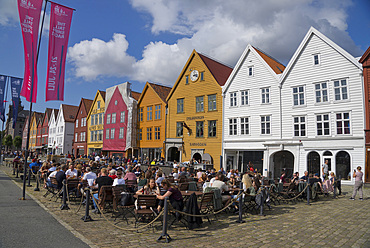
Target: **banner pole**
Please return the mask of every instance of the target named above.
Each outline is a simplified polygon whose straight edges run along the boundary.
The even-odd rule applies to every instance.
[[[21,200],[25,200],[26,182],[26,171],[29,146],[30,134],[30,126],[32,114],[32,108],[33,104],[32,100],[33,92],[33,83],[34,77],[32,77],[31,84],[30,104],[29,116],[28,121],[27,139],[26,141],[25,160],[24,165],[23,188],[23,192]],[[37,50],[36,59],[36,69],[38,60],[40,47],[42,34],[44,21],[46,10],[48,0],[45,0],[43,17],[42,18],[41,28],[39,37]]]

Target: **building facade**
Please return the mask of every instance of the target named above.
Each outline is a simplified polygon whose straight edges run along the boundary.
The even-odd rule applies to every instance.
[[[80,156],[87,155],[87,130],[88,132],[87,125],[87,115],[92,105],[93,101],[93,100],[81,98],[76,117],[74,127],[75,125],[74,131],[74,135],[73,148],[72,148],[74,156],[76,157]]]
[[[166,99],[172,88],[147,82],[138,101],[138,112],[137,119],[138,123],[137,134],[138,145],[140,148],[139,156],[144,159],[147,158],[151,161],[156,158],[158,160],[165,156],[163,147],[164,147],[166,124],[166,114],[165,114],[167,103]]]
[[[370,182],[370,46],[365,52],[359,61],[362,65],[363,69],[364,87],[364,93],[365,113],[365,136],[366,148],[365,169],[365,182]]]
[[[280,122],[279,108],[280,104],[279,90],[279,76],[286,67],[258,49],[248,44],[223,89],[224,108],[223,145],[223,150],[224,168],[228,170],[233,169],[237,169],[240,171],[246,171],[248,163],[252,163],[257,171],[262,172],[266,150],[265,143],[274,140],[280,140],[280,134],[278,126]],[[262,119],[266,126],[261,130],[261,123]]]
[[[87,149],[88,155],[98,154],[102,154],[103,142],[104,122],[105,102],[105,98],[106,92],[98,90],[95,97],[87,116]]]
[[[295,170],[302,174],[306,169],[310,173],[318,173],[322,176],[322,165],[327,159],[329,163],[329,171],[333,172],[342,179],[342,184],[351,184],[355,182],[350,173],[359,165],[364,164],[364,114],[362,75],[362,69],[356,59],[314,28],[311,28],[306,35],[287,66],[279,78],[278,84],[274,81],[265,81],[261,79],[260,86],[251,85],[250,92],[255,91],[259,95],[257,99],[249,99],[251,103],[255,101],[259,103],[254,105],[253,111],[243,113],[249,120],[250,133],[248,138],[244,139],[245,146],[250,151],[263,151],[262,174],[271,178],[278,178],[284,170],[289,178]],[[234,141],[225,135],[224,151],[227,157],[227,146]],[[225,129],[225,133],[234,132],[234,125],[229,121],[229,127]],[[232,99],[233,94],[225,94],[225,106]],[[239,85],[243,78],[246,82],[248,76],[240,74]],[[244,71],[239,68],[235,68],[235,74]],[[258,72],[256,67],[253,76],[257,76]]]
[[[232,70],[232,68],[225,65],[197,52],[194,50],[190,56],[182,71],[167,98],[168,105],[167,128],[165,145],[166,149],[166,161],[190,161],[194,159],[201,162],[213,164],[216,169],[220,169],[220,164],[222,148],[222,87],[225,83]],[[144,132],[143,136],[148,135]]]
[[[109,156],[130,157],[135,154],[134,150],[137,146],[136,129],[137,131],[137,101],[134,97],[131,90],[131,84],[127,82],[122,84],[111,87],[106,90],[106,103],[103,138],[103,152]]]
[[[21,150],[24,151],[26,150],[27,142],[28,127],[28,123],[29,115],[27,115],[25,121],[25,123],[23,127],[22,136],[22,145]]]
[[[56,140],[56,133],[57,119],[59,111],[59,109],[53,109],[49,120],[48,127],[49,125],[48,140],[48,154],[57,154],[56,151],[57,147]]]
[[[39,123],[41,122],[43,117],[43,113],[35,112],[33,112],[32,115],[30,125],[30,133],[29,146],[29,150],[33,152],[38,152],[40,151],[40,147],[37,146],[37,137],[38,133],[37,132]]]
[[[13,127],[13,105],[9,105],[9,110],[7,114],[8,117],[5,126],[5,136],[10,135],[14,138],[13,139],[17,136],[23,137],[23,131],[26,120],[29,114],[29,110],[24,110],[24,108],[21,104],[21,100],[20,100],[18,109],[18,113],[17,120],[16,120],[14,128]]]

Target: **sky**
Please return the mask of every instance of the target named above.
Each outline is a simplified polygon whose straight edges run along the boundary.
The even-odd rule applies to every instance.
[[[364,0],[222,0],[99,0],[55,0],[55,2],[76,9],[73,14],[67,54],[64,101],[45,101],[45,94],[50,4],[47,5],[38,63],[38,86],[37,103],[33,105],[33,111],[44,112],[46,107],[58,109],[61,103],[79,106],[81,97],[94,100],[96,92],[127,81],[132,84],[132,90],[141,92],[147,81],[169,86],[174,84],[193,49],[199,52],[233,67],[248,44],[255,46],[286,65],[311,26],[317,29],[355,57],[360,57],[370,45],[370,0]],[[16,0],[0,0],[0,74],[23,78],[24,70],[24,56],[23,43]],[[29,110],[29,103],[22,96],[22,104]]]

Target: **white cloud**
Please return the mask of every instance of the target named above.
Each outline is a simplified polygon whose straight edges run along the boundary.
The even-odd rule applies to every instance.
[[[76,67],[76,75],[88,79],[92,79],[101,75],[118,76],[125,76],[133,80],[158,82],[164,84],[173,85],[192,50],[195,49],[228,64],[234,65],[248,43],[260,48],[282,62],[286,64],[311,26],[316,28],[355,56],[359,56],[362,51],[356,46],[347,32],[347,16],[346,11],[351,4],[351,0],[322,0],[318,1],[310,0],[264,0],[260,1],[248,0],[235,0],[231,1],[217,0],[131,0],[131,5],[139,11],[148,14],[153,18],[150,24],[152,34],[157,34],[166,32],[185,35],[173,44],[167,44],[163,42],[152,42],[143,48],[142,59],[138,60],[127,54],[128,43],[124,35],[115,34],[112,41],[106,42],[96,39],[89,41],[83,41],[70,48],[69,57]]]
[[[17,6],[17,1],[13,0],[0,0],[0,25],[6,26],[7,25],[11,25],[15,23],[15,21],[18,21],[19,19],[18,11]]]

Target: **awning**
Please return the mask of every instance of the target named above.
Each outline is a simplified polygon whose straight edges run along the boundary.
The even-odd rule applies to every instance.
[[[41,149],[45,147],[43,146],[36,146],[32,148],[36,149]]]

